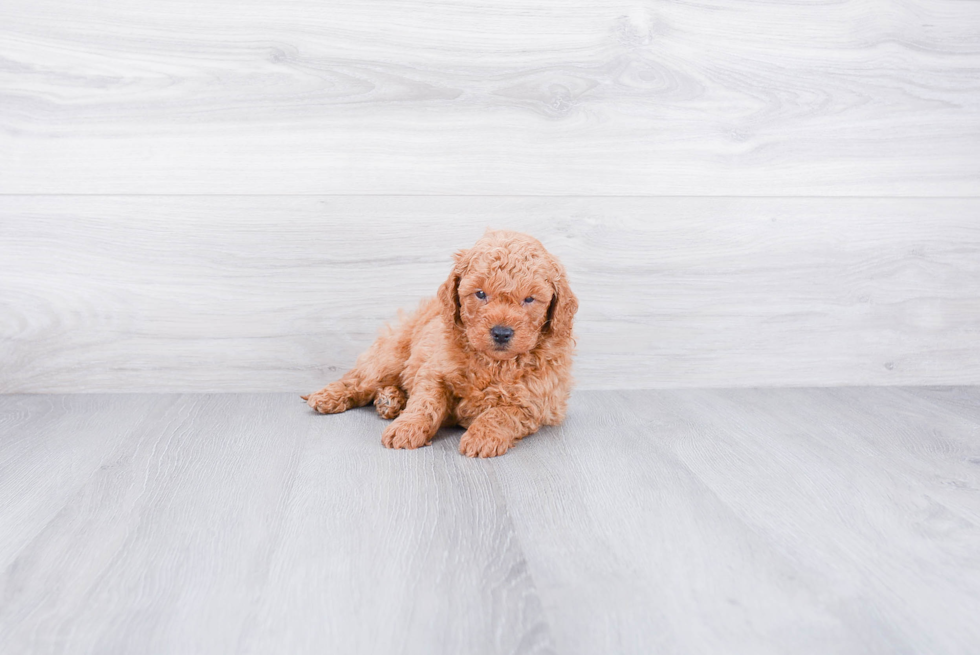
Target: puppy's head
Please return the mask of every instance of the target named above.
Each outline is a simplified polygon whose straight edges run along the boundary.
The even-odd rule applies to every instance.
[[[498,360],[510,359],[528,352],[549,339],[562,344],[571,339],[572,323],[578,303],[568,284],[563,266],[537,240],[527,235],[508,231],[488,231],[471,249],[455,253],[455,268],[440,289],[439,295],[447,323],[470,348]]]

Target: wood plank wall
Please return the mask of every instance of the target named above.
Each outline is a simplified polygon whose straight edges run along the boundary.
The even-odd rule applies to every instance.
[[[288,2],[8,0],[0,21],[0,391],[308,391],[342,372],[385,320],[433,292],[448,270],[450,252],[473,242],[488,225],[531,231],[564,259],[580,297],[578,377],[583,388],[895,384],[980,384],[980,3],[958,0],[846,0],[834,3],[721,0],[698,2],[587,2],[572,0]]]

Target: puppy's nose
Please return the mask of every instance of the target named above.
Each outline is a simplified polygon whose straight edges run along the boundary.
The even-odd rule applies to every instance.
[[[506,344],[512,337],[514,332],[512,328],[498,325],[491,328],[490,331],[491,336],[496,343],[500,345]]]

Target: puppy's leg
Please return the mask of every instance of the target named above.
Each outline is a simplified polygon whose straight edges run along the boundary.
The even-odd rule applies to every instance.
[[[475,419],[461,438],[459,452],[469,457],[492,457],[504,454],[522,438],[536,431],[539,427],[524,410],[516,406],[503,405],[489,409]]]
[[[388,419],[396,418],[404,409],[406,405],[407,399],[406,393],[396,386],[386,386],[377,392],[374,400],[376,411],[381,418]]]
[[[347,373],[342,379],[332,383],[317,392],[302,397],[312,409],[322,414],[340,413],[352,408],[366,405],[374,395],[376,386],[357,375],[356,369]]]
[[[359,357],[354,367],[339,380],[330,384],[318,391],[303,397],[309,406],[320,413],[327,414],[339,413],[352,408],[366,405],[375,397],[379,390],[396,385],[410,353],[411,330],[414,323],[410,320],[407,325],[400,325],[396,330],[388,329],[379,336],[369,349]]]
[[[449,409],[449,399],[447,389],[439,382],[430,381],[417,383],[411,393],[404,411],[382,433],[382,443],[385,447],[399,449],[413,449],[428,445],[432,438],[446,419]]]

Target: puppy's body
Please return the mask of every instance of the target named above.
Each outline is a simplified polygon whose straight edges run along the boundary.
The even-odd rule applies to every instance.
[[[415,448],[428,444],[440,426],[459,425],[468,428],[461,441],[460,452],[469,456],[501,455],[517,441],[545,425],[555,425],[563,419],[571,386],[572,320],[578,305],[559,262],[534,239],[514,232],[489,232],[472,249],[457,253],[455,269],[434,298],[423,301],[416,311],[383,333],[342,379],[307,397],[308,404],[320,413],[336,413],[374,401],[381,417],[397,419],[382,434],[383,445],[394,448]]]

